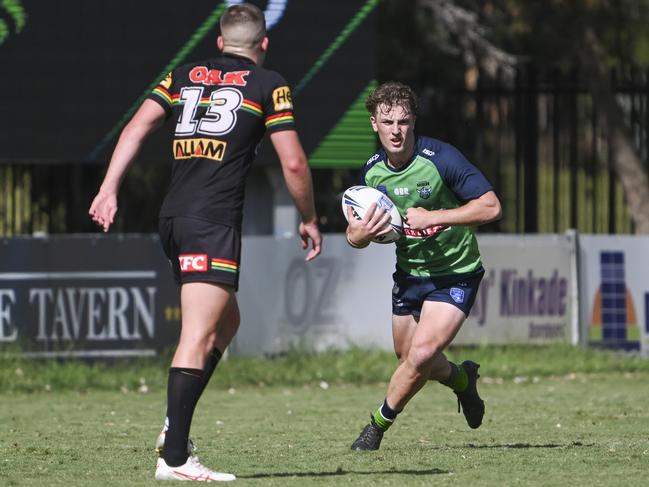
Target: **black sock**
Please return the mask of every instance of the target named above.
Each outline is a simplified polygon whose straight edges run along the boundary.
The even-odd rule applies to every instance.
[[[188,460],[187,446],[190,428],[194,410],[202,389],[203,371],[199,369],[170,367],[169,372],[167,406],[169,427],[166,433],[163,451],[163,457],[167,465],[174,467],[182,465]]]
[[[206,359],[203,371],[203,377],[200,391],[198,395],[198,400],[200,398],[221,358],[222,358],[222,352],[215,347],[208,355]],[[168,428],[168,419],[169,415],[168,410],[165,415],[165,428]]]
[[[441,384],[452,388],[452,385],[456,380],[458,376],[459,372],[458,366],[452,362],[449,361],[449,363],[451,371],[448,378],[438,381]]]
[[[222,357],[222,352],[215,347],[208,355],[205,362],[203,370],[203,379],[199,396],[199,398],[202,394],[212,376],[214,371]]]

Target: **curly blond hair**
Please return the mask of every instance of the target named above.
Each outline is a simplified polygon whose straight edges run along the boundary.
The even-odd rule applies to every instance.
[[[373,116],[377,114],[377,110],[382,104],[390,108],[395,105],[400,106],[409,113],[416,115],[418,109],[417,98],[413,90],[408,86],[402,83],[393,81],[389,81],[381,84],[367,96],[365,105],[369,113]]]

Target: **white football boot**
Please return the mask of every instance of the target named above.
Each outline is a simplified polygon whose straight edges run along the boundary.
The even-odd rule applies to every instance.
[[[200,464],[196,457],[190,456],[185,464],[177,467],[172,467],[168,466],[163,458],[158,458],[156,468],[155,479],[159,480],[203,481],[207,482],[218,481],[224,482],[236,480],[235,475],[213,471],[206,467]]]

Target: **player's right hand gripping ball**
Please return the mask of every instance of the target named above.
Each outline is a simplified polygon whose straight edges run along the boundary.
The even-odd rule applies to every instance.
[[[342,210],[346,219],[348,220],[347,207],[351,207],[353,215],[358,219],[362,219],[372,203],[376,202],[378,207],[386,210],[390,214],[391,219],[386,225],[390,225],[390,232],[373,239],[374,242],[381,243],[390,243],[399,239],[403,232],[403,223],[402,218],[395,204],[384,194],[377,189],[366,186],[354,186],[349,188],[343,193],[342,202]]]

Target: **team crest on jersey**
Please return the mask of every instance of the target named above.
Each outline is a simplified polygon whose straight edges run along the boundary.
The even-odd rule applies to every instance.
[[[293,110],[292,97],[291,92],[288,86],[282,86],[275,89],[272,94],[272,98],[274,103],[274,111]]]
[[[172,74],[170,71],[166,76],[160,83],[161,86],[168,90],[170,87],[172,83]]]
[[[432,192],[432,190],[428,181],[421,181],[417,183],[417,191],[419,195],[422,199],[427,199],[431,196]]]
[[[247,82],[246,78],[250,72],[249,70],[224,72],[217,69],[209,69],[204,66],[196,66],[189,72],[189,78],[192,83],[198,84],[198,83],[209,86],[213,85],[230,86],[246,86]]]

